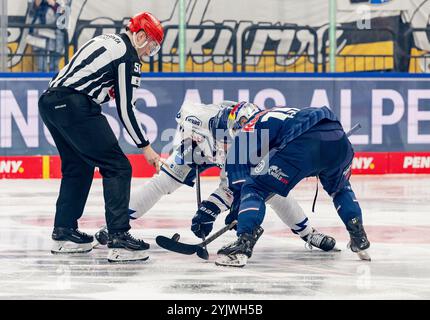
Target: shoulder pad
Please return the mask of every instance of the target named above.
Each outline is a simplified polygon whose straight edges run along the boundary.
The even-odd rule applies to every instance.
[[[209,105],[185,101],[182,106],[176,117],[176,122],[182,127],[187,126],[191,126],[197,129],[198,128],[204,131],[209,130],[209,124],[212,118],[218,114],[220,107],[216,105],[211,104],[207,104]]]

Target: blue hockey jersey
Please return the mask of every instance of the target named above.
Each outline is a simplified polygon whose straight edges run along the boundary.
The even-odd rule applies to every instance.
[[[301,109],[282,107],[277,107],[260,112],[255,115],[245,124],[240,133],[236,136],[234,141],[228,152],[226,163],[226,171],[230,187],[233,192],[240,189],[240,187],[250,175],[251,168],[257,166],[260,159],[270,152],[282,149],[290,142],[309,130],[319,122],[324,119],[335,121],[339,121],[337,117],[328,107],[314,108],[305,108]]]

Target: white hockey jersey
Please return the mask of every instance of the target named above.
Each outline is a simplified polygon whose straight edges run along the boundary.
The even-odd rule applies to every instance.
[[[225,108],[224,103],[218,104],[206,104],[194,103],[186,100],[177,114],[176,119],[179,127],[179,131],[178,133],[180,141],[187,139],[191,139],[197,143],[199,147],[204,153],[208,160],[221,166],[224,164],[225,156],[225,151],[223,146],[217,144],[212,134],[215,119],[218,114]]]

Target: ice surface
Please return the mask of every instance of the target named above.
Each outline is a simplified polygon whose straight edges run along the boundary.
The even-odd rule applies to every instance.
[[[50,254],[52,226],[59,180],[0,180],[1,191],[0,198],[0,298],[5,299],[181,299],[364,299],[430,299],[430,176],[411,176],[353,176],[352,183],[363,210],[365,226],[371,243],[371,262],[360,261],[356,255],[346,249],[348,236],[327,195],[320,192],[316,213],[310,213],[315,184],[315,179],[302,182],[293,194],[306,211],[312,223],[321,231],[335,236],[342,251],[337,253],[327,253],[317,250],[309,251],[304,248],[304,242],[290,231],[272,211],[268,210],[263,226],[265,231],[254,250],[254,254],[245,268],[239,269],[218,267],[213,264],[218,248],[235,238],[233,231],[221,237],[209,245],[210,261],[204,261],[195,256],[185,256],[165,251],[157,246],[154,239],[158,234],[170,236],[177,232],[181,234],[181,242],[199,243],[188,228],[196,208],[195,191],[188,187],[182,187],[175,194],[164,197],[148,214],[133,223],[133,234],[142,237],[151,244],[150,259],[146,262],[123,264],[111,264],[106,261],[107,249],[98,249],[84,255],[60,256]],[[104,214],[101,181],[95,179],[80,227],[83,231],[94,232],[104,223]],[[217,185],[216,179],[202,179],[202,195],[208,195]],[[223,217],[219,217],[214,227],[215,231],[223,226]],[[143,179],[135,179],[133,185],[145,183]]]

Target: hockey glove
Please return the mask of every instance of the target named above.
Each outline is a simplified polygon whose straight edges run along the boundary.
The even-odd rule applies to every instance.
[[[213,202],[207,201],[203,201],[196,213],[191,222],[191,230],[198,238],[203,238],[202,233],[206,236],[212,231],[213,225],[216,218],[221,211]]]
[[[202,233],[206,236],[211,232],[213,228],[213,224],[216,218],[220,212],[220,210],[214,203],[207,201],[203,201],[200,206],[198,210],[192,220],[191,230],[197,237],[202,238]]]

